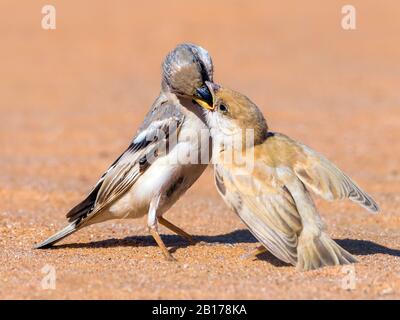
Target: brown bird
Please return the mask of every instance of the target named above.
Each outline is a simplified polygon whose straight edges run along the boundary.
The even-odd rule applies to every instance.
[[[356,262],[355,258],[331,239],[310,195],[310,191],[327,200],[339,200],[347,198],[357,203],[372,212],[378,212],[378,204],[350,178],[327,159],[307,146],[279,133],[270,132],[262,113],[255,104],[242,94],[212,83],[206,82],[213,96],[213,105],[208,104],[206,95],[204,100],[195,100],[206,110],[206,118],[213,141],[213,162],[215,166],[215,180],[217,188],[225,201],[239,216],[264,247],[258,248],[254,254],[258,254],[267,249],[280,260],[296,266],[298,270],[308,270],[330,265],[346,264]]]

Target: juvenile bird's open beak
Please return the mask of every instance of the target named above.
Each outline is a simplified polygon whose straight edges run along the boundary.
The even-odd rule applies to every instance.
[[[214,109],[213,100],[213,95],[210,89],[210,83],[206,80],[206,84],[201,87],[202,88],[196,89],[194,100],[196,102],[202,107],[208,110],[212,110]]]

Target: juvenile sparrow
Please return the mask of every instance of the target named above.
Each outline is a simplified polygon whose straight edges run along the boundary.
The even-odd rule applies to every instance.
[[[310,195],[310,191],[328,200],[350,199],[372,212],[378,212],[378,204],[344,173],[324,157],[302,143],[297,142],[282,134],[269,131],[267,124],[261,112],[255,104],[242,94],[212,83],[206,82],[213,96],[213,104],[198,100],[199,104],[206,109],[206,119],[209,126],[213,142],[213,162],[215,166],[215,180],[217,188],[224,200],[239,216],[265,248],[259,248],[254,254],[268,250],[279,259],[296,266],[298,270],[308,270],[330,265],[348,264],[357,261],[354,257],[331,239]],[[206,95],[204,100],[209,100]]]
[[[76,231],[92,224],[112,219],[129,218],[138,218],[148,214],[148,225],[149,231],[168,260],[174,259],[158,234],[158,222],[190,241],[191,237],[185,232],[164,218],[163,215],[184,193],[196,181],[206,168],[210,155],[209,136],[206,136],[207,142],[199,141],[199,131],[208,132],[202,109],[191,99],[199,96],[199,92],[209,100],[211,96],[204,82],[213,80],[213,66],[211,58],[206,50],[193,44],[181,44],[168,54],[163,62],[161,92],[140,127],[135,137],[125,152],[119,157],[101,177],[87,197],[67,214],[69,225],[35,247],[46,248]],[[209,157],[203,163],[192,161],[184,161],[183,158],[194,154]]]

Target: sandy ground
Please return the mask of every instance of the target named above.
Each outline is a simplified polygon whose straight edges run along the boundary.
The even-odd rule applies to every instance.
[[[120,1],[51,1],[57,7],[57,30],[43,31],[40,26],[42,1],[4,1],[0,1],[0,120],[0,298],[25,299],[50,298],[84,299],[103,298],[243,298],[247,299],[306,298],[374,299],[400,298],[400,168],[400,66],[399,62],[400,6],[399,1],[350,1],[357,8],[357,30],[345,31],[340,26],[342,1],[301,1],[214,1]],[[165,216],[196,237],[198,244],[190,245],[163,228],[164,239],[179,262],[167,263],[146,231],[145,220],[113,221],[87,228],[65,240],[57,249],[34,251],[32,245],[50,235],[65,224],[64,214],[84,196],[103,171],[127,145],[159,90],[161,59],[173,47],[184,40],[204,45],[213,56],[217,81],[246,93],[261,107],[272,129],[286,133],[325,154],[376,198],[382,209],[380,215],[371,215],[349,202],[332,203],[316,201],[332,235],[345,248],[357,256],[360,262],[354,266],[354,290],[346,289],[346,271],[337,266],[300,274],[266,253],[253,261],[242,261],[240,256],[258,244],[236,216],[226,208],[213,186],[211,168],[199,181]],[[56,289],[42,289],[42,267],[53,266],[56,272]]]

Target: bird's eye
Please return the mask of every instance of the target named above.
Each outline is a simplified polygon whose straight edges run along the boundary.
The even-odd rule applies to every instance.
[[[220,104],[219,106],[219,110],[224,113],[225,113],[229,110],[228,109],[224,104]]]

